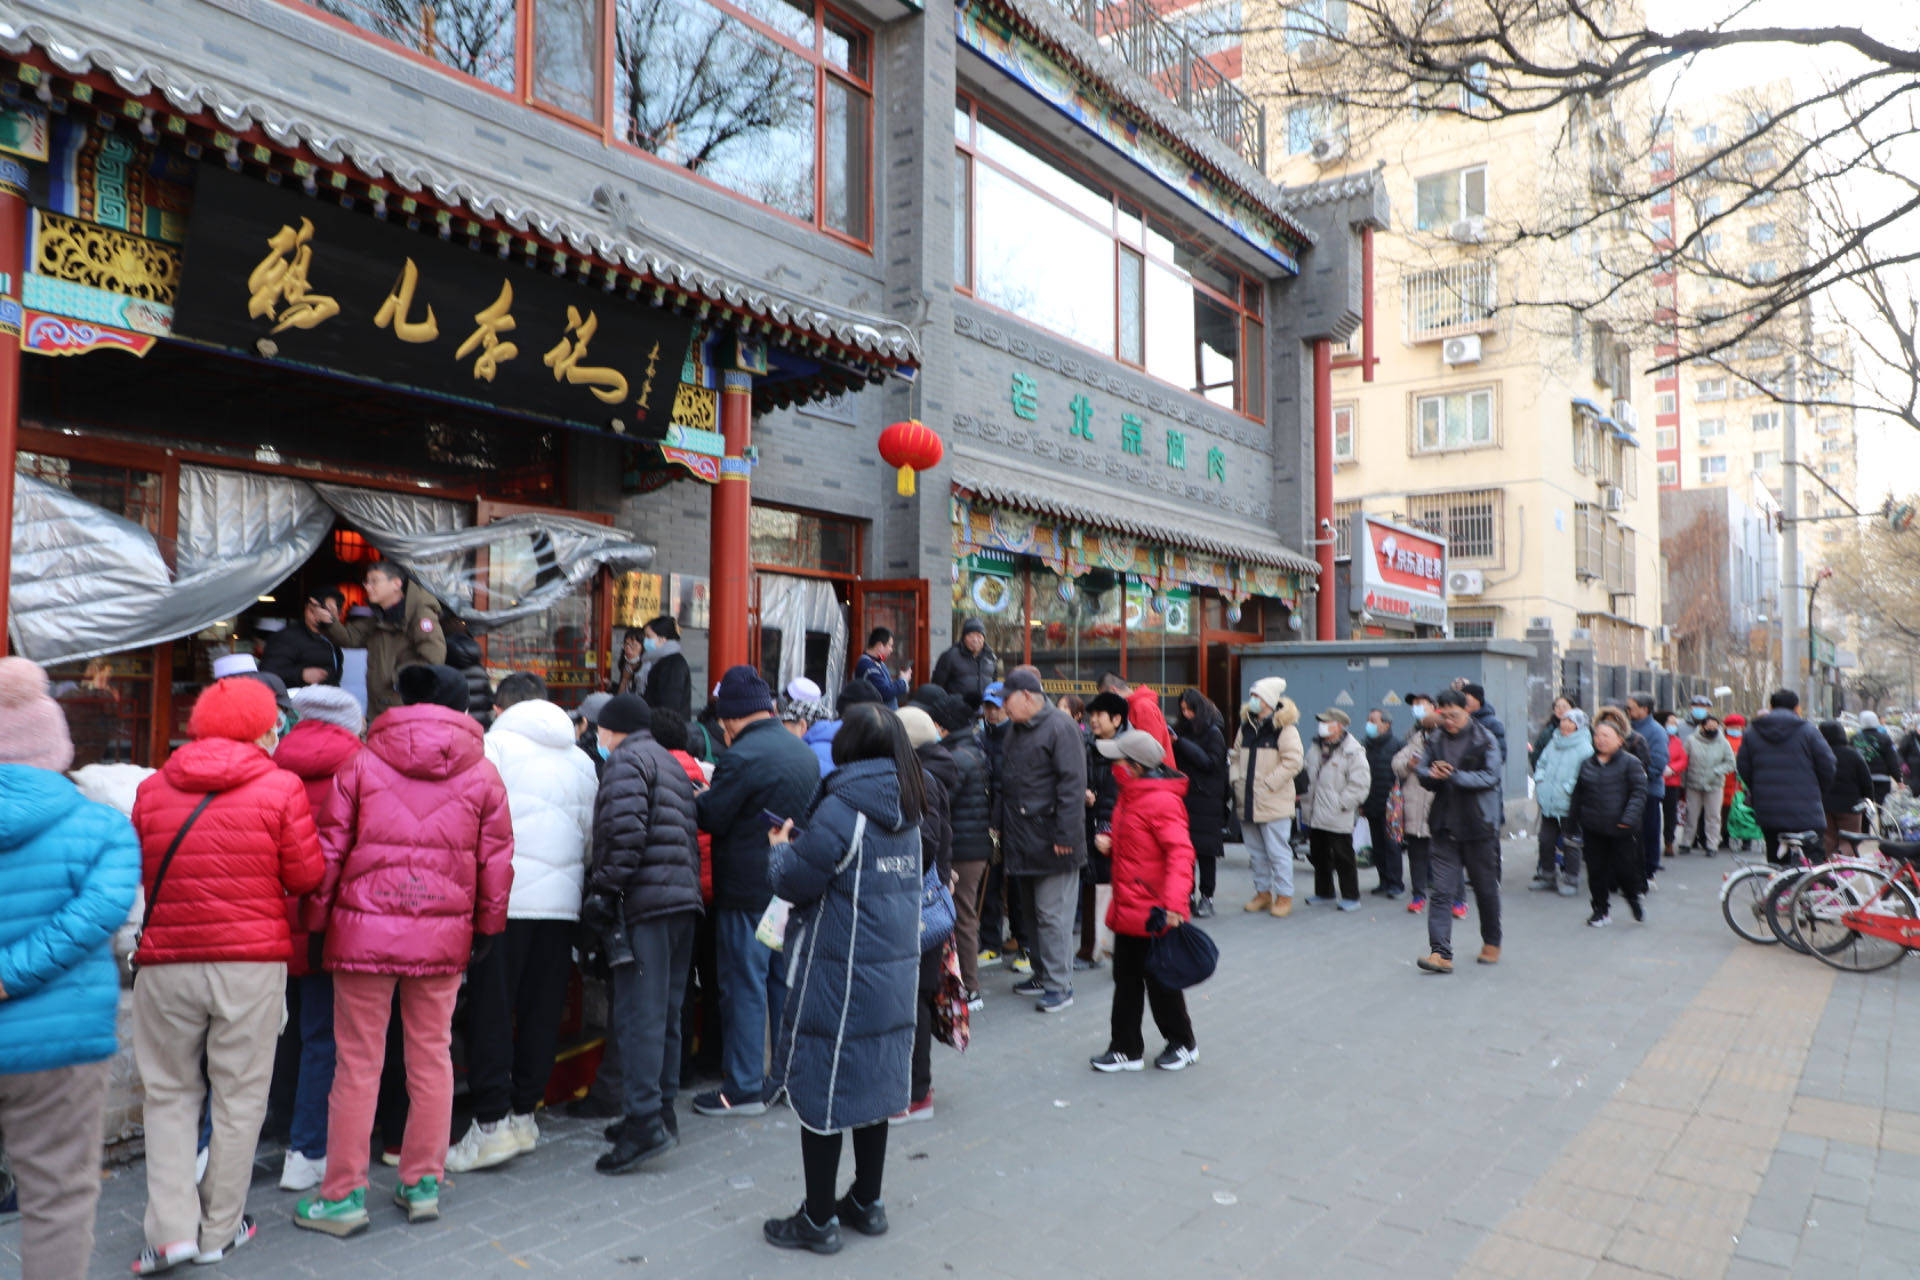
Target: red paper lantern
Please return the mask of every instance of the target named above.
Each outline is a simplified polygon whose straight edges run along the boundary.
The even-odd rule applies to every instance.
[[[916,418],[892,424],[881,433],[877,449],[885,463],[898,469],[897,491],[900,495],[909,496],[915,493],[915,472],[937,466],[944,454],[943,444],[939,436]]]

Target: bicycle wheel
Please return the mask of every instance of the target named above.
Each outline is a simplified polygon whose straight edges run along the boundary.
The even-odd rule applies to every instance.
[[[1730,928],[1739,936],[1752,943],[1770,945],[1779,942],[1764,918],[1765,891],[1775,869],[1767,866],[1748,866],[1731,874],[1724,883],[1720,895],[1723,917]]]
[[[1790,909],[1794,889],[1807,873],[1804,867],[1777,869],[1764,890],[1762,917],[1776,939],[1798,954],[1809,954],[1809,948],[1797,935]]]
[[[1869,972],[1889,967],[1904,958],[1907,949],[1898,942],[1858,931],[1845,922],[1845,914],[1861,910],[1899,920],[1920,919],[1920,907],[1909,890],[1879,869],[1862,865],[1832,864],[1801,877],[1792,894],[1788,911],[1802,940],[1812,955],[1837,968],[1852,972]]]

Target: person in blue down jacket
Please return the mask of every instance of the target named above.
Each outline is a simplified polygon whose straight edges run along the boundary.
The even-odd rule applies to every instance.
[[[764,1223],[765,1238],[777,1247],[831,1254],[841,1249],[840,1222],[868,1236],[888,1229],[880,1190],[890,1116],[908,1109],[920,955],[921,819],[925,804],[921,765],[896,714],[876,705],[851,706],[833,745],[836,770],[823,784],[799,832],[791,821],[770,836],[769,880],[775,893],[793,904],[783,944],[790,982],[771,1065],[777,1088],[785,1093],[799,1121],[807,1198],[796,1214]],[[856,1175],[847,1196],[834,1199],[843,1132],[851,1131]]]
[[[1580,876],[1581,846],[1562,840],[1563,828],[1569,825],[1569,805],[1584,762],[1594,751],[1587,714],[1572,706],[1556,718],[1554,734],[1543,740],[1535,754],[1536,799],[1540,810],[1537,868],[1530,889],[1558,892],[1562,896],[1576,896]],[[1556,853],[1563,859],[1556,868]]]
[[[1737,772],[1748,793],[1756,821],[1763,831],[1768,861],[1777,863],[1779,838],[1784,834],[1824,831],[1826,820],[1825,793],[1834,781],[1837,766],[1834,754],[1813,723],[1801,718],[1799,695],[1789,688],[1771,694],[1769,711],[1750,722],[1736,757]]]
[[[109,1062],[115,1053],[119,981],[111,950],[111,935],[126,921],[140,878],[140,848],[129,819],[107,805],[86,801],[64,773],[74,758],[66,723],[42,669],[23,658],[0,658],[0,1127],[18,1183],[23,1280],[67,1280],[85,1275],[92,1251]]]

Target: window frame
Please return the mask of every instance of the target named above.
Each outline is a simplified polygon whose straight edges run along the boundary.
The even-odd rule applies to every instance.
[[[1497,384],[1488,383],[1479,386],[1410,393],[1409,455],[1436,455],[1498,448],[1501,444],[1500,404]],[[1441,401],[1440,424],[1444,433],[1445,401],[1457,397],[1466,401],[1470,423],[1473,399],[1480,396],[1487,397],[1489,437],[1486,441],[1472,441],[1461,445],[1449,446],[1442,443],[1430,448],[1421,444],[1423,405],[1429,401]]]
[[[1420,233],[1444,233],[1453,222],[1476,218],[1489,218],[1491,190],[1488,180],[1489,163],[1482,161],[1416,176],[1414,180],[1413,229]],[[1454,218],[1435,225],[1426,225],[1421,222],[1419,194],[1422,184],[1451,178],[1454,182],[1452,195],[1457,211]],[[1480,177],[1482,209],[1478,213],[1468,212],[1466,182],[1468,175],[1477,173]]]
[[[977,304],[1045,332],[1053,339],[1109,359],[1158,383],[1195,398],[1214,410],[1265,424],[1270,391],[1263,298],[1266,283],[1214,252],[1198,237],[1153,214],[1114,186],[992,108],[963,92],[955,94],[955,122],[967,120],[966,136],[954,138],[956,155],[967,167],[968,207],[965,214],[969,279],[955,282],[955,290]],[[978,291],[979,167],[984,167],[1109,239],[1114,269],[1109,340],[1105,348],[1094,347],[983,298]],[[1121,274],[1128,256],[1140,260],[1142,271],[1141,307],[1145,307],[1145,268],[1150,265],[1163,269],[1236,317],[1240,349],[1235,360],[1233,405],[1222,405],[1195,388],[1168,381],[1150,371],[1143,325],[1140,361],[1122,353]],[[1109,211],[1106,225],[981,151],[979,133],[983,119],[999,135],[1091,191],[1106,196]],[[1196,248],[1235,280],[1231,296],[1159,252],[1154,245],[1155,236]],[[1258,362],[1260,403],[1250,404],[1249,364]],[[1126,224],[1137,220],[1142,233],[1137,241]],[[1250,360],[1248,351],[1256,338],[1259,352]]]
[[[1334,404],[1332,411],[1333,460],[1336,467],[1343,465],[1353,465],[1356,461],[1356,446],[1357,404],[1353,402]],[[1346,427],[1343,434],[1341,423],[1343,416],[1346,420]],[[1344,437],[1346,448],[1342,451],[1341,442]]]

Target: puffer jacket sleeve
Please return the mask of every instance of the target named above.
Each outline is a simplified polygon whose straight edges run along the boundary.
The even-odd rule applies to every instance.
[[[1352,750],[1342,749],[1342,774],[1336,799],[1341,811],[1358,811],[1369,796],[1372,785],[1372,769],[1364,748],[1349,733],[1344,740],[1354,745]]]
[[[836,867],[849,851],[856,821],[852,808],[836,796],[828,795],[809,816],[808,826],[791,842],[774,845],[770,852],[768,873],[771,887],[775,894],[796,905],[810,904],[824,896],[833,879]]]
[[[494,765],[484,760],[473,767],[482,787],[474,917],[475,933],[491,935],[504,932],[513,877],[512,863],[514,844],[509,806],[505,787]]]
[[[142,850],[129,820],[103,805],[85,805],[73,836],[89,850],[78,869],[77,893],[35,929],[0,948],[0,984],[9,1000],[26,997],[97,952],[126,920],[140,881]]]
[[[277,777],[285,782],[279,845],[282,885],[288,894],[296,896],[310,892],[322,882],[324,862],[314,819],[308,802],[304,785],[291,773],[283,771]]]
[[[1085,826],[1087,778],[1085,751],[1076,726],[1063,714],[1048,717],[1051,739],[1049,748],[1055,768],[1054,824],[1053,846],[1081,850],[1086,842]],[[1162,721],[1161,734],[1166,732]]]
[[[1623,771],[1627,788],[1627,798],[1619,824],[1620,828],[1631,831],[1640,830],[1646,806],[1649,802],[1649,785],[1645,769],[1629,768]]]
[[[647,758],[638,750],[616,751],[608,761],[596,796],[592,824],[592,889],[622,897],[635,886],[649,834],[651,781],[646,775]]]
[[[317,932],[325,930],[344,870],[345,859],[355,840],[357,832],[359,796],[358,782],[365,763],[366,753],[362,752],[334,777],[323,812],[319,816],[318,834],[323,864],[320,883],[307,898],[302,921],[307,929]]]

